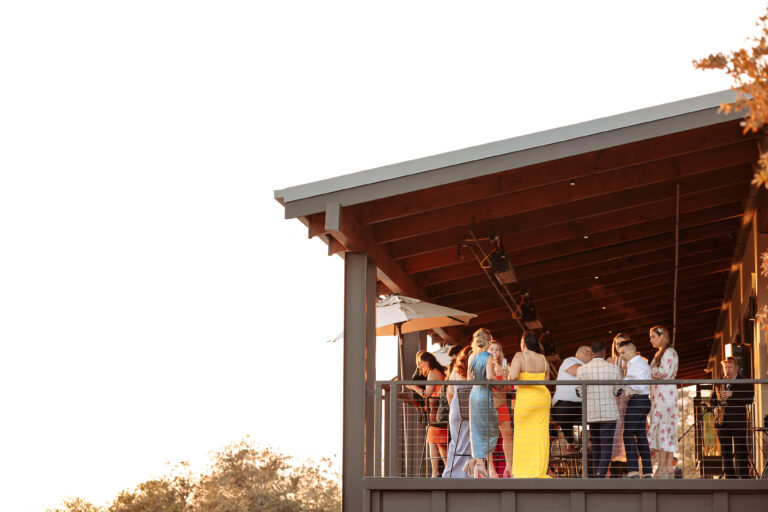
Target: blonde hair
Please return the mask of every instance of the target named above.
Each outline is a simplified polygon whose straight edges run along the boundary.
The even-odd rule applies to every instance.
[[[499,360],[499,364],[503,360],[505,356],[504,354],[502,345],[498,342],[496,341],[492,341],[489,345],[488,350],[489,354],[491,351],[491,347],[495,345],[496,346],[498,346],[500,354]]]
[[[472,345],[478,349],[484,350],[493,342],[492,336],[489,330],[485,328],[480,328],[473,333]]]
[[[612,357],[618,361],[618,352],[619,344],[622,340],[631,341],[631,339],[629,335],[619,332],[613,339],[611,349]]]

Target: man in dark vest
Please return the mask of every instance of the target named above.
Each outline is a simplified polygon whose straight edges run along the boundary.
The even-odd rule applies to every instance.
[[[717,434],[721,449],[722,467],[727,478],[748,478],[748,464],[747,443],[748,435],[747,412],[746,406],[752,403],[754,396],[754,388],[752,384],[739,383],[738,360],[732,355],[722,361],[724,375],[723,379],[735,381],[731,383],[718,385],[716,391],[716,400],[711,400],[709,405],[716,408],[715,413]]]

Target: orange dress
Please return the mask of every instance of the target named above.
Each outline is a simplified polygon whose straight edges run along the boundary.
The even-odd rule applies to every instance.
[[[440,445],[448,445],[448,428],[429,426],[426,441],[429,443]],[[439,397],[441,385],[435,385],[432,393],[429,397],[435,398]],[[440,380],[445,380],[445,376],[437,371]]]

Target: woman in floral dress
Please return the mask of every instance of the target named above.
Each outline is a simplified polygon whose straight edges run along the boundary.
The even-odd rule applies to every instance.
[[[648,438],[651,450],[655,453],[659,464],[653,478],[674,478],[672,461],[674,453],[678,448],[677,438],[678,416],[678,394],[676,385],[650,385],[651,408],[650,413],[650,426]],[[651,378],[655,380],[675,379],[679,361],[677,353],[671,345],[668,330],[660,326],[656,326],[650,329],[650,342],[657,351],[651,363]]]

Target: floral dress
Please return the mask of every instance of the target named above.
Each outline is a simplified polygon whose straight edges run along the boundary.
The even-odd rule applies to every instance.
[[[651,407],[650,414],[650,427],[648,435],[649,445],[651,449],[669,452],[676,452],[678,448],[677,438],[678,416],[678,393],[675,385],[650,385],[650,392]],[[656,379],[675,379],[679,362],[677,352],[672,348],[666,348],[659,365],[651,368],[651,378]]]

